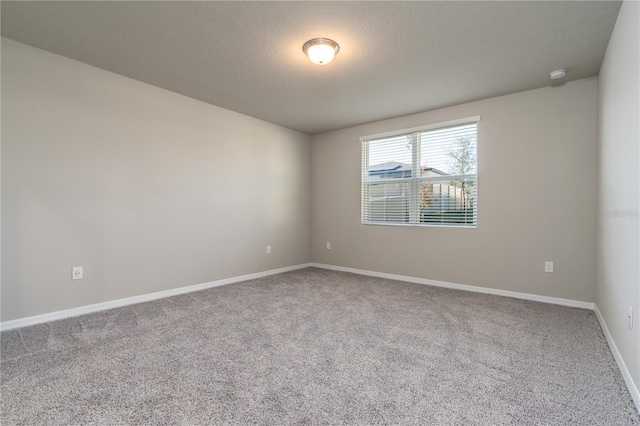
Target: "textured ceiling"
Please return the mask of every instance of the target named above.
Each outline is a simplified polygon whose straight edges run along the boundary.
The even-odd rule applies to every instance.
[[[1,1],[2,36],[235,111],[311,134],[446,106],[550,85],[548,73],[556,68],[568,68],[568,81],[597,75],[621,4],[615,1],[388,2],[51,2]],[[303,42],[316,37],[334,38],[340,45],[340,51],[333,63],[323,67],[312,64],[302,52]]]

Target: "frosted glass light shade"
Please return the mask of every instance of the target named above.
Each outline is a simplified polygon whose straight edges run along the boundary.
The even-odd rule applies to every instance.
[[[338,44],[332,40],[323,38],[318,38],[316,39],[310,40],[304,44],[303,49],[304,52],[314,64],[325,65],[332,61],[339,50]]]

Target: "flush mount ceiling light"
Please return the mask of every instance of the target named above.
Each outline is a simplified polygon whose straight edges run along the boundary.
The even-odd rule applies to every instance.
[[[565,77],[567,73],[567,70],[565,69],[557,69],[559,70],[552,71],[550,74],[550,78],[554,80],[560,79]]]
[[[303,46],[303,51],[313,63],[320,65],[326,65],[332,61],[339,50],[339,46],[335,41],[325,38],[316,38],[306,42]]]

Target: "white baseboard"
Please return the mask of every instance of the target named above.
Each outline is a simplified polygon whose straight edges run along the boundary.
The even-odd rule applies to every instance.
[[[95,312],[139,303],[215,287],[268,276],[272,275],[310,267],[310,263],[302,264],[234,277],[188,286],[152,293],[104,302],[28,317],[2,322],[0,324],[0,330],[4,331],[33,325],[42,323],[86,314]]]
[[[312,267],[327,269],[358,274],[402,281],[433,286],[473,292],[503,296],[520,299],[585,309],[593,310],[594,303],[580,301],[569,299],[558,298],[503,290],[483,287],[460,284],[415,277],[392,274],[337,266],[317,263],[311,263]]]
[[[628,389],[631,395],[637,410],[640,412],[640,393],[637,386],[634,382],[632,377],[610,333],[603,317],[596,304],[594,310],[602,329],[612,353],[617,363]]]

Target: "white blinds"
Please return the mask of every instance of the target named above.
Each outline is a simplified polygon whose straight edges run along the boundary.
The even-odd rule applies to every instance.
[[[420,129],[362,138],[362,222],[366,224],[407,224],[437,226],[454,226],[475,227],[477,222],[477,124],[479,116],[450,123],[443,123],[441,127],[436,126]]]

